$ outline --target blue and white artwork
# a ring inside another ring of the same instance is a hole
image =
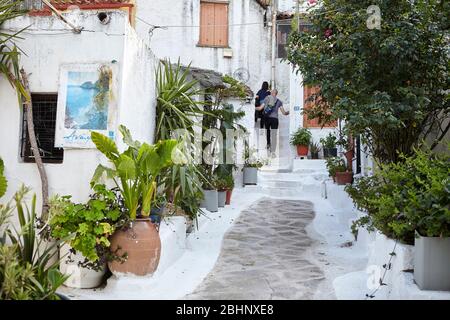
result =
[[[107,128],[108,108],[107,99],[97,99],[103,94],[99,85],[98,73],[94,72],[68,72],[68,79],[66,105],[65,128],[76,129],[106,130]],[[110,88],[106,88],[107,92]]]
[[[116,113],[115,96],[115,84],[113,66],[106,64],[88,64],[86,65],[69,65],[63,66],[61,71],[58,104],[56,146],[60,147],[83,148],[92,148],[93,145],[90,139],[90,135],[93,130],[100,132],[114,139],[114,122]]]

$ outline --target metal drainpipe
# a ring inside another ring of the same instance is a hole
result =
[[[272,89],[276,87],[276,41],[277,27],[276,29],[277,21],[277,1],[279,0],[272,0],[272,58],[271,65],[272,63],[271,70],[271,87]]]

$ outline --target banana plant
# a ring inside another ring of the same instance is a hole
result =
[[[98,150],[104,154],[111,162],[112,168],[100,164],[95,171],[91,182],[91,186],[97,183],[101,178],[105,176],[113,181],[122,194],[125,205],[129,211],[129,215],[132,220],[136,220],[139,210],[139,215],[147,218],[150,214],[152,203],[156,196],[157,186],[157,180],[163,169],[167,168],[173,165],[172,154],[176,152],[177,140],[162,140],[152,146],[146,143],[141,143],[132,139],[130,132],[125,126],[121,125],[119,129],[123,137],[124,142],[128,147],[124,152],[120,153],[114,141],[104,135],[97,132],[92,132],[91,137]]]

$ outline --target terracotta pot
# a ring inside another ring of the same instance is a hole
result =
[[[229,205],[230,205],[231,201],[232,194],[233,190],[231,189],[229,190],[227,190],[226,193],[226,203],[224,204]]]
[[[307,156],[308,154],[309,147],[307,146],[301,145],[297,145],[297,154],[300,156]]]
[[[338,185],[342,185],[351,184],[353,179],[353,172],[349,171],[345,171],[347,172],[336,172],[336,176],[335,178]]]
[[[131,222],[129,227],[116,231],[111,238],[111,251],[120,256],[126,253],[128,257],[126,261],[122,263],[119,261],[114,261],[107,263],[113,275],[117,275],[129,273],[140,276],[149,275],[153,273],[158,267],[161,251],[161,241],[155,224],[153,224],[149,218],[142,218]]]

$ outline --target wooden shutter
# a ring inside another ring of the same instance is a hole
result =
[[[214,27],[215,7],[215,3],[210,3],[202,2],[201,5],[200,33],[200,44],[203,45],[210,46],[214,45]]]
[[[310,119],[305,113],[303,116],[303,127],[308,128],[319,128],[323,127],[330,128],[337,127],[337,122],[335,121],[331,123],[324,124],[324,125],[320,122],[318,118],[316,118]],[[319,93],[320,89],[321,88],[317,87],[304,86],[303,91],[304,89],[304,105],[303,109],[306,110],[310,109],[314,107],[314,102],[310,101],[305,101],[314,94]]]
[[[200,23],[200,39],[199,44],[204,46],[221,47],[228,47],[228,3],[201,2]]]

